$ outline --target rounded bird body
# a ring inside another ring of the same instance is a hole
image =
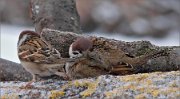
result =
[[[95,62],[94,64],[91,60],[86,59],[82,59],[75,63],[67,63],[66,66],[67,67],[66,72],[68,76],[68,78],[72,79],[70,80],[75,79],[79,79],[91,77],[96,77],[102,75],[108,74],[109,71],[104,69],[105,68],[101,68],[98,64],[97,66]]]
[[[159,56],[166,55],[165,51],[161,50],[149,51],[149,53],[139,56],[134,56],[130,55],[126,52],[122,50],[116,46],[114,48],[114,43],[116,42],[110,42],[95,38],[96,39],[91,38],[93,46],[90,51],[86,50],[87,54],[85,57],[79,57],[75,56],[80,60],[75,62],[70,62],[66,64],[66,72],[69,77],[70,78],[75,79],[91,77],[96,77],[100,75],[108,74],[117,75],[124,75],[136,73],[140,69],[150,60]],[[78,43],[76,40],[74,43],[73,42],[69,50],[69,55],[72,56],[74,55],[71,55],[74,50],[71,49],[75,48],[72,46],[75,42],[77,43],[82,45],[81,46],[85,45],[85,44]],[[81,45],[79,45],[76,47],[80,46]]]
[[[43,40],[41,38],[39,34],[33,31],[24,31],[20,34],[17,46],[18,50],[18,56],[22,65],[26,70],[32,74],[34,82],[36,80],[36,76],[42,77],[54,75],[62,76],[62,77],[66,76],[64,70],[64,65],[65,65],[67,61],[73,61],[72,59],[68,58],[62,58],[59,52],[54,48]]]
[[[88,38],[82,37],[79,38],[72,43],[69,48],[69,54],[70,58],[77,59],[78,59],[77,61],[73,62],[67,62],[65,68],[66,73],[69,77],[70,78],[74,79],[79,78],[88,77],[92,77],[89,75],[92,75],[92,71],[91,73],[87,73],[89,72],[85,70],[89,70],[85,67],[88,67],[83,65],[85,64],[86,62],[87,54],[90,49],[91,49],[93,45],[92,41]],[[90,70],[97,71],[96,69],[92,69]],[[80,61],[83,61],[84,64],[83,63],[82,65]],[[79,65],[76,64],[80,63]],[[84,58],[86,60],[84,61]],[[75,76],[72,76],[73,75]]]

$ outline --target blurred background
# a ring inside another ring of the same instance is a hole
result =
[[[141,40],[149,40],[153,44],[160,46],[180,46],[180,0],[76,0],[77,5],[77,9],[81,19],[81,23],[83,32],[89,34],[87,35],[92,35],[101,36],[113,39],[122,40],[127,42]],[[17,50],[16,46],[18,38],[20,32],[27,29],[30,30],[34,30],[33,24],[30,18],[29,8],[29,4],[30,0],[0,0],[0,7],[1,25],[0,29],[1,34],[0,45],[0,57],[16,62],[19,62],[17,55]]]

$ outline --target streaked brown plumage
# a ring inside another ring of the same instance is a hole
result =
[[[150,51],[150,53],[143,55],[137,57],[129,55],[123,51],[119,48],[115,48],[107,43],[99,41],[94,41],[93,44],[91,51],[87,51],[87,55],[84,57],[79,57],[79,61],[74,62],[70,62],[66,64],[66,71],[69,78],[74,79],[84,78],[91,77],[96,77],[100,75],[110,74],[115,75],[122,75],[135,73],[135,69],[140,66],[140,67],[144,64],[148,62],[148,60],[149,60],[160,55],[166,55],[165,51],[162,50],[158,51]]]
[[[37,80],[36,79],[36,76],[43,77],[54,75],[54,74],[65,77],[66,76],[64,72],[64,66],[67,61],[73,61],[73,59],[66,58],[62,58],[59,52],[54,48],[49,45],[49,44],[42,40],[39,34],[33,31],[24,31],[20,34],[17,47],[18,49],[18,55],[21,63],[24,68],[33,75],[33,81]]]

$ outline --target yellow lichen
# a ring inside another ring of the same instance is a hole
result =
[[[146,99],[145,95],[143,94],[139,94],[135,96],[135,99]]]
[[[134,76],[125,76],[127,77],[122,77],[121,80],[126,82],[133,81],[134,80]]]
[[[147,85],[151,85],[152,84],[152,80],[148,80],[146,81]]]
[[[157,97],[160,93],[160,91],[158,90],[153,90],[151,93],[153,97]]]
[[[114,96],[122,94],[123,90],[122,91],[122,87],[121,87],[114,89],[114,90],[103,93],[105,94],[107,98],[112,98]]]
[[[67,84],[63,85],[61,89],[63,90],[71,86],[72,86],[72,82],[70,80]]]
[[[137,79],[139,81],[146,79],[149,75],[148,73],[143,73],[145,74],[141,74],[140,76],[135,77],[135,79]]]
[[[84,86],[85,84],[87,87],[88,88],[84,91],[79,94],[84,97],[91,96],[95,91],[98,83],[96,82],[85,82]]]
[[[139,88],[137,88],[137,91],[141,92],[142,94],[145,90],[145,88],[143,87]]]
[[[2,95],[0,99],[19,99],[18,95],[16,94],[6,94]]]
[[[123,86],[123,89],[128,90],[128,89],[135,90],[136,88],[137,87],[133,84],[131,84],[129,85]]]
[[[74,83],[75,87],[77,87],[81,86],[80,82],[79,81],[75,81]]]
[[[5,94],[1,96],[1,99],[8,99],[8,95],[6,94]]]
[[[109,91],[111,92],[105,92],[106,97],[111,97],[116,93],[113,91]]]
[[[89,83],[89,81],[74,81],[73,83],[75,87],[80,87],[87,86]]]
[[[51,93],[49,97],[50,99],[54,99],[65,95],[65,92],[56,90],[52,90],[54,91],[51,91]]]
[[[95,91],[98,83],[98,79],[97,81],[91,81],[85,80],[83,81],[77,80],[73,81],[72,81],[67,84],[66,83],[63,87],[62,85],[62,90],[64,90],[69,87],[73,86],[78,87],[87,87],[87,89],[80,93],[81,96],[86,97],[92,95]],[[55,95],[56,97],[56,94]]]
[[[158,88],[148,88],[147,87],[146,92],[152,95],[153,97],[157,97],[161,92]]]
[[[140,74],[139,76],[133,75],[131,75],[119,78],[121,79],[121,80],[126,82],[133,81],[137,81],[138,82],[144,80],[149,77],[149,74],[147,73],[143,73],[145,74]]]
[[[95,91],[97,87],[99,80],[95,80],[97,81],[74,81],[74,83],[73,83],[75,87],[86,87],[88,88],[79,94],[83,97],[91,96]]]

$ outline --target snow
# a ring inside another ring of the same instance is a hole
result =
[[[3,24],[1,26],[0,44],[0,57],[6,59],[11,60],[11,61],[19,63],[19,60],[17,54],[17,49],[16,47],[18,39],[19,33],[24,30],[34,30],[34,28],[33,27],[19,26]],[[93,35],[105,37],[113,39],[127,41],[127,42],[143,40],[148,40],[152,42],[150,43],[160,46],[179,46],[180,44],[180,32],[176,31],[175,31],[171,33],[166,37],[161,39],[148,37],[134,37],[126,36],[119,34],[113,34],[107,35],[109,34],[96,33],[92,33],[89,35]]]

